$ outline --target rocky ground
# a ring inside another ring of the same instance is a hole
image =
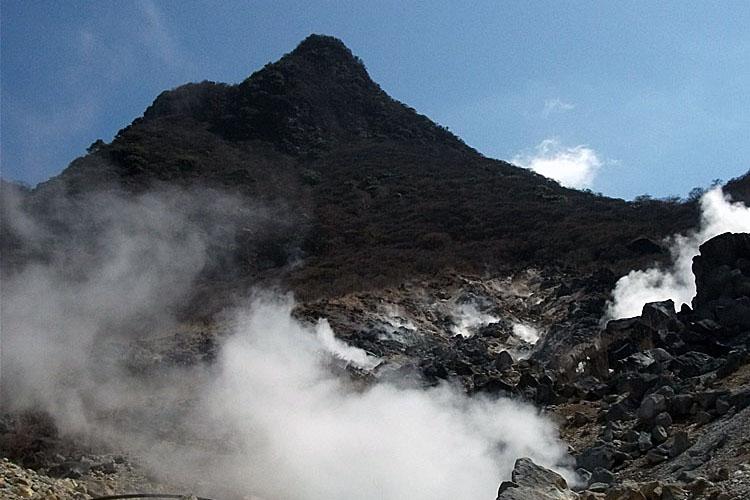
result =
[[[51,500],[58,499],[87,499],[119,494],[140,492],[157,493],[181,493],[181,489],[150,476],[135,458],[114,451],[104,442],[94,442],[82,435],[60,435],[47,417],[39,413],[29,412],[19,415],[4,415],[0,421],[0,449],[5,457],[0,465],[0,498],[27,498]]]
[[[698,293],[692,304],[677,311],[671,301],[646,304],[640,317],[611,321],[602,329],[599,318],[616,277],[604,271],[581,277],[562,270],[529,270],[516,275],[491,278],[450,274],[396,288],[300,304],[294,312],[300,320],[313,322],[325,316],[339,337],[383,360],[370,373],[352,373],[365,382],[408,375],[428,386],[445,379],[461,384],[468,393],[482,392],[528,400],[559,422],[561,438],[570,445],[581,483],[571,488],[560,476],[520,457],[512,476],[499,487],[498,499],[750,499],[750,234],[726,234],[705,243],[694,263]],[[0,491],[9,498],[86,498],[133,491],[176,491],[144,474],[135,459],[71,436],[60,436],[42,415],[5,415],[0,422],[0,451],[14,462],[2,461]],[[211,363],[222,338],[222,327],[202,325],[177,330],[159,339],[128,346],[133,371],[147,374],[151,367],[166,364]]]
[[[71,499],[87,499],[91,498],[84,485],[72,479],[59,479],[40,474],[33,470],[24,468],[10,462],[6,457],[0,461],[0,496],[5,499],[22,499],[37,498],[46,500]]]
[[[693,265],[698,291],[691,308],[684,305],[678,313],[671,301],[646,304],[640,317],[610,322],[586,351],[575,380],[553,385],[553,403],[546,408],[564,419],[561,435],[574,449],[580,477],[587,482],[581,498],[630,499],[750,499],[750,353],[747,348],[750,335],[750,236],[726,234],[713,239],[703,245]],[[529,471],[526,463],[517,464],[512,485],[500,488],[498,499],[547,498],[576,498],[563,482],[540,479]],[[554,493],[548,495],[549,483],[555,484]],[[532,496],[524,496],[531,487]],[[528,477],[534,477],[532,488]]]

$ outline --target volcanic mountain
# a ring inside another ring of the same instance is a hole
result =
[[[280,277],[301,296],[312,297],[392,284],[410,276],[428,275],[445,269],[478,271],[516,268],[526,264],[592,267],[591,263],[620,270],[659,255],[659,247],[648,243],[695,224],[698,215],[694,205],[662,202],[634,203],[561,187],[556,182],[505,162],[484,157],[446,129],[389,96],[369,76],[364,65],[338,38],[312,34],[290,53],[259,70],[237,85],[207,82],[189,84],[161,93],[139,119],[118,132],[112,143],[94,142],[87,155],[73,161],[62,173],[26,194],[26,203],[63,236],[70,229],[55,206],[60,194],[76,200],[91,192],[116,189],[132,195],[165,185],[221,190],[272,208],[264,236],[240,231],[224,248],[223,271],[231,273],[230,282],[245,283]]]
[[[113,498],[112,493],[193,492],[210,498],[377,499],[494,498],[516,500],[532,498],[748,498],[748,429],[750,414],[750,211],[725,199],[750,200],[749,174],[686,201],[641,199],[631,202],[567,188],[528,170],[481,155],[448,130],[385,94],[341,40],[313,34],[288,54],[237,84],[191,83],[166,92],[109,143],[97,140],[58,176],[29,190],[2,182],[1,286],[2,374],[0,396],[0,457],[0,480],[0,497]]]

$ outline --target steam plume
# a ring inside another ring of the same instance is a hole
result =
[[[671,239],[670,248],[672,256],[672,265],[668,268],[651,268],[644,271],[632,271],[618,281],[612,293],[614,299],[608,304],[604,320],[638,316],[641,312],[644,303],[670,299],[674,300],[675,304],[689,303],[695,294],[695,284],[692,272],[692,258],[699,254],[699,246],[713,237],[726,232],[750,232],[750,209],[740,202],[732,203],[730,198],[724,195],[719,186],[703,195],[700,201],[701,211],[701,222],[698,230],[686,235],[676,235]]]
[[[461,304],[454,309],[453,318],[454,324],[452,328],[453,333],[465,337],[471,337],[477,329],[483,326],[499,322],[499,318],[487,313],[480,311],[475,304],[470,302]]]
[[[12,276],[2,289],[3,373],[3,408],[40,408],[50,412],[64,431],[81,432],[129,452],[155,476],[205,495],[224,498],[307,499],[443,499],[491,497],[518,457],[524,455],[573,477],[564,466],[566,454],[551,423],[537,414],[535,408],[506,399],[470,398],[448,385],[427,389],[385,383],[359,384],[331,369],[337,359],[365,369],[380,361],[336,338],[325,320],[313,326],[293,319],[291,297],[259,293],[247,307],[228,313],[227,333],[215,363],[209,366],[176,367],[153,360],[154,371],[135,374],[122,362],[135,339],[155,341],[177,324],[170,312],[185,299],[198,272],[209,262],[209,247],[218,236],[194,221],[220,219],[239,210],[243,229],[263,214],[242,209],[232,198],[218,199],[215,192],[206,199],[195,193],[152,193],[131,201],[108,196],[87,201],[96,205],[99,231],[88,239],[71,240],[64,255],[30,265]],[[44,228],[18,216],[25,226],[16,232],[34,241],[47,241]],[[68,205],[73,222],[82,215]],[[199,205],[199,213],[185,208]]]

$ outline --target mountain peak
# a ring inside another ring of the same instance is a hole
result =
[[[331,77],[338,80],[357,81],[371,89],[378,87],[370,78],[363,63],[340,39],[328,35],[312,34],[306,38],[292,51],[283,56],[278,62],[271,65],[286,72],[314,82],[321,78],[325,80]]]
[[[296,57],[326,56],[337,59],[343,59],[348,58],[357,60],[350,49],[339,39],[333,36],[318,34],[311,34],[301,42],[288,56]]]
[[[210,131],[232,141],[262,141],[283,152],[295,155],[315,156],[341,145],[360,141],[408,143],[444,147],[455,150],[472,151],[457,137],[407,106],[391,98],[369,75],[362,61],[339,38],[312,33],[279,60],[266,65],[237,85],[229,85],[212,82],[185,85],[162,93],[146,111],[143,118],[147,122],[160,119],[178,121],[186,119],[206,124]]]

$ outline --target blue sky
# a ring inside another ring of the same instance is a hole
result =
[[[339,36],[364,61],[372,77],[391,95],[449,128],[487,156],[510,160],[557,178],[567,184],[626,198],[646,193],[656,196],[686,195],[693,186],[707,186],[715,178],[727,180],[750,170],[750,2],[743,0],[716,2],[562,2],[454,1],[195,1],[3,1],[0,5],[2,128],[0,166],[2,176],[34,184],[57,174],[97,138],[109,141],[116,132],[142,113],[160,91],[190,81],[211,80],[235,83],[294,48],[310,32]]]

